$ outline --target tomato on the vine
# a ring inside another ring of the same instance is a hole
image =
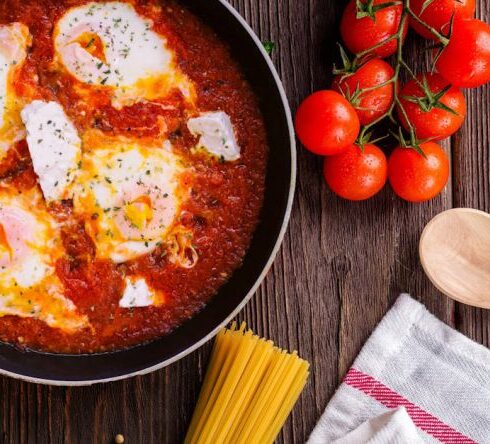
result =
[[[412,80],[404,85],[400,93],[400,102],[406,112],[409,121],[415,129],[415,133],[418,139],[425,139],[440,140],[451,136],[462,126],[466,113],[466,105],[464,95],[458,88],[451,86],[445,78],[438,74],[426,74],[417,77],[418,81]],[[410,129],[399,107],[398,116],[406,130]]]
[[[477,19],[455,19],[452,31],[448,45],[442,51],[436,63],[437,70],[452,84],[458,87],[471,88],[480,86],[490,81],[490,25]]]
[[[421,150],[424,152],[425,157],[413,148],[397,147],[392,153],[389,159],[388,166],[388,175],[391,186],[396,194],[403,199],[412,202],[421,202],[429,200],[433,198],[439,194],[445,186],[449,177],[449,161],[446,154],[438,144],[432,142],[428,142],[420,145]]]
[[[470,18],[474,16],[476,7],[476,0],[434,0],[428,4],[426,0],[411,0],[410,5],[413,12],[424,22],[441,34],[446,35],[449,30],[449,26],[453,16],[459,18]],[[436,39],[433,33],[413,18],[411,18],[410,23],[411,27],[420,35],[428,39]]]
[[[354,73],[335,76],[332,88],[340,92],[349,100],[356,110],[362,125],[367,125],[373,122],[387,112],[390,108],[394,99],[394,82],[379,87],[394,77],[394,70],[386,61],[376,58],[368,61],[359,67]]]
[[[383,187],[387,180],[387,160],[385,155],[381,149],[372,144],[365,144],[362,149],[356,145],[351,145],[343,152],[339,154],[325,158],[324,165],[324,176],[327,183],[334,193],[348,200],[358,201],[367,199],[378,193]]]
[[[296,132],[298,137],[305,147],[316,154],[323,155],[330,155],[339,153],[355,142],[360,130],[360,124],[359,119],[352,105],[340,94],[334,91],[327,90],[317,92],[306,98],[300,106],[296,114],[295,123]]]
[[[385,40],[393,36],[398,32],[401,22],[403,10],[402,1],[398,4],[392,5],[388,0],[350,0],[343,14],[340,27],[342,39],[349,50],[354,54],[358,54],[381,43]],[[371,53],[381,58],[385,58],[395,53],[397,49],[397,39],[392,39],[375,49]],[[403,31],[403,38],[405,38],[408,27],[408,20]],[[358,3],[363,6],[358,8]]]

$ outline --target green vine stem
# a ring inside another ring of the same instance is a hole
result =
[[[387,112],[369,124],[362,127],[358,139],[358,144],[362,147],[366,142],[374,126],[388,118],[394,123],[397,123],[394,113],[397,107],[403,118],[407,123],[409,136],[408,143],[403,137],[403,131],[399,125],[397,138],[401,138],[400,143],[404,146],[409,146],[416,149],[423,154],[420,148],[420,141],[416,138],[415,130],[400,99],[400,86],[399,81],[402,67],[419,86],[423,86],[408,64],[404,61],[403,56],[404,31],[410,16],[427,29],[440,41],[441,45],[445,46],[449,43],[449,39],[441,34],[418,17],[411,9],[410,4],[410,0],[402,0],[403,9],[402,14],[397,32],[393,35],[373,46],[357,54],[353,62],[353,66],[357,66],[361,65],[363,60],[377,49],[396,39],[397,45],[396,58],[393,77],[389,80],[376,86],[363,89],[363,92],[372,91],[393,83],[394,91],[394,99],[392,104]]]
[[[407,10],[411,17],[417,22],[434,35],[443,45],[447,46],[448,42],[449,44],[449,39],[440,33],[430,26],[419,17],[409,8]]]

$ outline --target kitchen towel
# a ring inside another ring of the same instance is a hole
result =
[[[477,443],[490,444],[490,351],[449,327],[430,314],[425,307],[407,295],[401,295],[395,304],[378,326],[365,345],[309,438],[309,444],[345,443],[360,444],[383,444],[417,442],[413,439],[406,440],[415,426],[420,442],[458,444]],[[381,433],[399,433],[399,438],[387,438]]]
[[[342,438],[335,440],[332,444],[358,444],[362,443],[377,444],[423,444],[423,440],[419,436],[417,429],[404,407],[398,408],[384,413],[365,422],[360,426]]]

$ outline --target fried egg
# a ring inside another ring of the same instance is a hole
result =
[[[70,187],[75,178],[81,158],[81,142],[76,129],[65,113],[62,107],[56,102],[33,101],[22,110],[21,115],[27,130],[27,141],[35,172],[38,176],[41,188],[47,201],[67,199],[72,197]]]
[[[13,23],[8,25],[0,25],[0,157],[2,157],[12,144],[23,139],[25,134],[20,116],[20,111],[22,107],[22,100],[17,97],[14,86],[15,76],[20,69],[25,60],[27,53],[27,49],[30,45],[31,39],[28,28],[24,25],[20,23]]]
[[[76,185],[74,187],[74,210],[86,219],[86,231],[92,238],[97,248],[98,257],[121,263],[151,252],[163,242],[170,231],[180,213],[181,205],[189,191],[183,175],[186,169],[181,159],[173,153],[169,141],[160,147],[147,147],[130,140],[114,140],[104,139],[102,147],[89,150],[84,154]]]
[[[81,82],[113,90],[113,105],[118,108],[132,104],[141,99],[152,100],[166,96],[171,90],[179,89],[186,100],[194,101],[195,93],[192,83],[178,68],[174,54],[168,46],[165,38],[152,30],[153,22],[140,16],[131,4],[120,2],[93,2],[81,6],[72,8],[58,21],[54,33],[56,55],[68,72]]]
[[[21,194],[1,189],[0,195],[0,316],[12,315],[35,318],[43,321],[52,327],[72,331],[89,326],[87,317],[78,314],[73,303],[63,296],[62,285],[55,273],[55,261],[63,255],[63,251],[57,226],[51,215],[45,210],[40,193],[35,189],[27,193]]]

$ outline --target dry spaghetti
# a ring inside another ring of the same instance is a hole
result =
[[[218,334],[212,353],[210,362],[197,405],[184,444],[215,444],[228,443],[241,444],[258,443],[262,444],[271,443],[275,440],[303,389],[309,374],[309,363],[298,357],[297,352],[289,353],[274,346],[273,342],[260,338],[250,330],[243,323],[239,329],[234,323],[230,329],[224,329]]]

